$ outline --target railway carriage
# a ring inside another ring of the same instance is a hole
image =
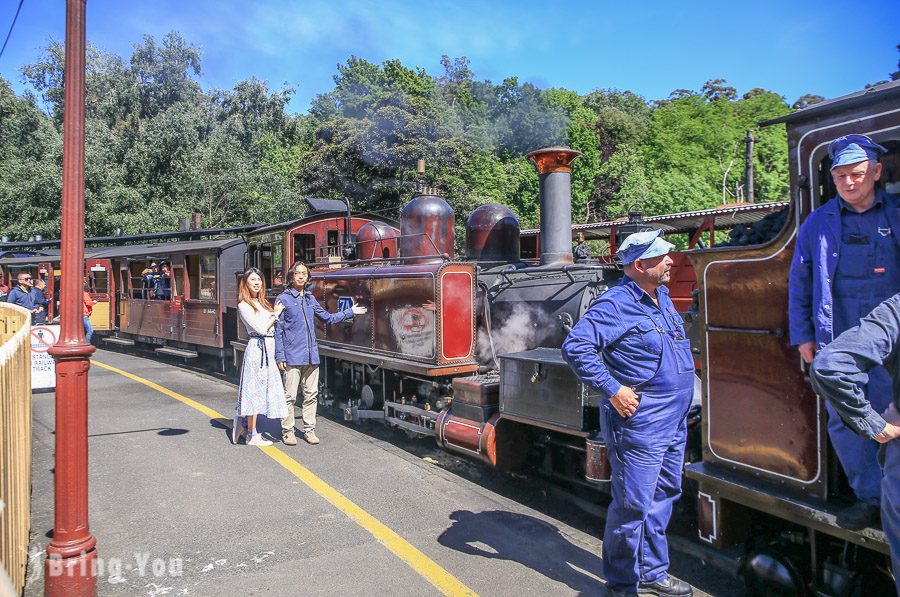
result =
[[[237,284],[234,272],[241,268],[247,246],[243,238],[230,238],[132,245],[93,250],[90,259],[105,259],[111,263],[110,273],[116,289],[114,333],[103,338],[106,343],[129,346],[139,342],[154,346],[157,353],[188,359],[207,355],[219,360],[223,367],[230,350],[229,340],[236,325]],[[159,271],[165,264],[170,270],[160,281],[163,291],[157,292],[147,274],[154,263]]]

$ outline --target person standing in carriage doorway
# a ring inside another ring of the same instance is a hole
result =
[[[286,416],[287,410],[284,400],[284,388],[275,358],[275,344],[274,329],[277,321],[283,310],[283,306],[277,303],[274,308],[266,300],[262,272],[252,267],[245,271],[239,282],[238,297],[238,309],[240,317],[250,337],[244,354],[234,421],[232,429],[232,443],[237,444],[246,429],[248,433],[246,444],[252,446],[270,446],[272,442],[264,438],[257,429],[257,416],[280,420]]]
[[[283,304],[284,310],[275,327],[276,361],[284,376],[285,397],[288,413],[282,421],[282,440],[285,445],[296,445],[294,426],[295,415],[294,410],[298,389],[302,388],[303,396],[301,412],[304,437],[309,444],[318,444],[319,440],[315,432],[316,422],[320,359],[315,334],[315,317],[328,324],[338,323],[367,312],[365,307],[354,305],[340,312],[332,314],[326,311],[310,293],[308,287],[310,276],[309,270],[305,264],[298,261],[288,270],[288,288],[277,297],[276,304]]]
[[[804,364],[811,364],[816,353],[843,332],[858,325],[861,319],[880,303],[900,291],[900,199],[875,186],[883,173],[879,159],[887,150],[864,135],[849,135],[833,140],[827,149],[832,160],[831,173],[838,195],[811,213],[800,227],[790,272],[789,291],[790,342],[797,346]],[[881,492],[881,471],[876,459],[877,444],[860,437],[844,425],[831,403],[826,401],[829,438],[856,498],[856,502],[838,512],[836,519],[838,525],[852,531],[878,524]],[[891,382],[886,370],[879,366],[870,371],[865,393],[876,412],[881,412],[890,404]]]
[[[681,494],[681,479],[687,432],[687,415],[694,394],[694,363],[684,326],[663,284],[669,281],[672,260],[668,253],[674,246],[661,238],[662,231],[649,231],[631,234],[616,252],[624,267],[625,276],[620,284],[601,295],[574,326],[562,346],[562,355],[582,382],[601,392],[600,421],[611,467],[612,502],[609,508],[603,540],[603,569],[608,595],[621,596],[641,594],[692,596],[692,586],[668,574],[669,560],[666,533],[674,503]]]

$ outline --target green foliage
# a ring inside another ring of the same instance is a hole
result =
[[[784,199],[788,183],[785,135],[783,127],[758,128],[757,123],[790,111],[780,96],[756,87],[741,95],[723,79],[710,79],[699,91],[675,90],[667,99],[651,102],[626,90],[599,89],[583,95],[564,89],[540,89],[513,76],[498,83],[476,79],[467,58],[442,56],[440,77],[391,59],[378,64],[353,56],[337,67],[333,89],[316,97],[308,115],[286,113],[294,89],[271,90],[266,82],[250,77],[228,90],[203,90],[196,79],[202,71],[200,50],[173,32],[158,43],[149,35],[136,45],[129,60],[91,47],[87,48],[85,177],[87,234],[106,235],[121,227],[128,233],[173,229],[179,217],[200,211],[204,227],[284,221],[304,214],[303,196],[349,198],[354,207],[395,217],[417,184],[416,159],[426,159],[425,185],[438,189],[456,211],[459,231],[474,208],[491,201],[506,204],[517,214],[523,228],[539,225],[538,175],[525,155],[544,146],[566,145],[582,153],[572,170],[573,221],[580,222],[615,218],[632,209],[661,213],[710,207],[741,196],[745,132],[752,130],[756,139],[755,190],[761,200]],[[62,157],[63,45],[52,41],[38,61],[21,69],[30,90],[20,97],[0,78],[0,232],[21,238],[35,233],[58,236]]]

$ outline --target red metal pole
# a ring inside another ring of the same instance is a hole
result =
[[[88,521],[87,415],[88,393],[88,372],[94,347],[86,343],[82,319],[84,251],[84,108],[86,0],[67,0],[66,21],[64,124],[60,297],[61,333],[59,342],[49,350],[56,361],[55,524],[45,563],[45,597],[83,597],[96,595],[97,552],[95,539],[90,532]]]

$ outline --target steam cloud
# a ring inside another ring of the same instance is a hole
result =
[[[492,322],[492,334],[494,349],[494,354],[498,355],[528,350],[540,346],[542,342],[557,331],[559,324],[543,310],[523,303],[516,303],[508,314],[502,317],[495,313]],[[493,366],[494,364],[490,341],[486,329],[480,329],[477,341],[477,358],[481,364]]]

